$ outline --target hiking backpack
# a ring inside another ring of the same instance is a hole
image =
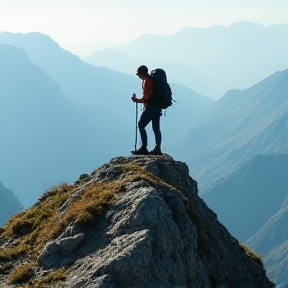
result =
[[[165,109],[172,105],[172,100],[173,102],[172,96],[172,92],[170,87],[168,83],[167,84],[167,79],[165,71],[162,69],[158,68],[153,70],[150,73],[151,78],[152,78],[154,86],[154,88],[151,99],[152,101],[156,101],[158,105],[159,105],[161,109]]]

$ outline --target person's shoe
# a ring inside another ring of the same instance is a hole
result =
[[[160,149],[156,147],[151,151],[150,150],[149,155],[162,155],[162,153]]]
[[[134,151],[132,151],[130,152],[134,155],[148,155],[149,153],[149,152],[145,146],[140,147],[138,150]]]

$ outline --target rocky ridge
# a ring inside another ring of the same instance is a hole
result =
[[[88,175],[82,175],[75,183],[72,191],[57,207],[57,219],[63,218],[70,212],[69,207],[82,200],[85,190],[92,185],[110,185],[109,188],[117,186],[117,195],[113,199],[107,194],[108,204],[89,225],[83,225],[80,220],[69,218],[70,222],[63,233],[47,242],[38,257],[37,264],[33,269],[34,276],[30,276],[30,284],[61,268],[64,274],[59,281],[63,287],[95,287],[108,288],[137,287],[142,288],[175,287],[199,287],[267,288],[273,286],[266,276],[262,261],[252,252],[238,242],[217,219],[217,215],[210,209],[198,195],[197,182],[190,177],[187,165],[183,162],[175,161],[168,154],[161,157],[146,156],[134,157],[117,157]],[[49,195],[45,193],[32,208],[40,207],[51,195],[51,190]],[[8,248],[12,241],[2,236],[0,244]],[[18,266],[20,259],[12,264]]]

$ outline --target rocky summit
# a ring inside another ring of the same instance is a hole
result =
[[[260,257],[237,241],[217,219],[217,215],[210,209],[198,195],[197,182],[190,177],[187,165],[183,162],[175,161],[168,155],[161,156],[117,157],[94,171],[89,175],[83,175],[72,185],[63,184],[44,193],[34,206],[12,217],[2,229],[0,241],[0,276],[3,287],[18,284],[22,287],[65,287],[78,288],[82,287],[121,288],[177,288],[183,287],[200,288],[208,287],[235,288],[263,288],[274,287],[267,277]]]

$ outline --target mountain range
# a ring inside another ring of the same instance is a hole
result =
[[[77,104],[65,96],[58,84],[39,67],[32,63],[28,56],[23,50],[11,45],[0,44],[0,88],[1,106],[0,123],[1,146],[0,157],[1,161],[0,174],[3,182],[12,189],[20,200],[26,207],[34,203],[41,192],[51,186],[63,182],[68,182],[86,171],[97,163],[101,164],[111,155],[117,155],[124,152],[123,148],[128,145],[128,131],[123,120],[102,107],[87,107],[83,104]],[[106,133],[114,129],[114,133]]]
[[[50,37],[37,33],[20,34],[0,33],[0,42],[11,43],[1,45],[1,72],[3,84],[0,89],[4,112],[0,117],[3,121],[0,129],[5,140],[3,144],[7,152],[3,154],[1,167],[3,180],[13,190],[26,207],[34,202],[40,191],[60,182],[67,182],[76,177],[76,173],[84,172],[91,168],[91,162],[101,164],[106,158],[122,154],[127,155],[133,148],[135,133],[135,107],[129,95],[141,89],[141,82],[134,76],[91,65],[84,62],[76,56],[58,46]],[[207,97],[198,94],[182,85],[172,84],[173,96],[177,102],[162,119],[162,129],[164,137],[173,131],[174,137],[165,141],[165,150],[174,145],[174,140],[184,134],[198,118],[203,111],[212,105],[215,101]],[[21,181],[15,182],[11,173],[13,164],[21,160],[21,165],[17,165]],[[60,164],[51,169],[52,159],[58,159]],[[154,141],[154,135],[150,135],[148,140],[151,147]],[[71,158],[78,161],[76,165],[71,166]],[[27,191],[33,196],[27,198]],[[24,174],[19,172],[25,170]],[[65,151],[62,156],[61,151]]]
[[[200,187],[200,193],[204,190],[206,186],[224,177],[229,174],[241,164],[250,159],[254,156],[260,154],[266,155],[271,154],[288,154],[288,69],[283,71],[275,73],[248,89],[242,90],[230,90],[207,111],[202,116],[201,121],[190,129],[179,141],[173,154],[179,158],[187,162],[191,170],[192,175],[198,180]]]
[[[22,205],[14,194],[14,192],[7,188],[0,182],[0,227],[4,225],[7,222],[8,218],[17,213],[18,213],[23,210],[23,206]]]
[[[277,284],[287,281],[288,277],[287,261],[288,259],[288,229],[287,225],[288,209],[288,183],[287,179],[288,171],[288,154],[279,154],[275,155],[258,155],[253,157],[239,166],[235,171],[214,183],[204,191],[202,196],[204,200],[213,210],[217,214],[219,221],[225,225],[232,235],[244,243],[264,258],[264,265],[270,278]]]
[[[288,259],[288,231],[287,227],[288,219],[288,189],[286,189],[287,195],[280,208],[261,228],[255,235],[249,239],[246,243],[252,249],[258,253],[263,256],[265,265],[268,275],[274,279],[275,283],[279,283],[287,282],[288,276],[288,271],[287,267]]]
[[[16,34],[4,32],[0,34],[0,43],[13,45],[24,50],[34,64],[42,68],[59,86],[64,94],[73,101],[91,105],[104,107],[126,119],[127,111],[122,111],[123,107],[127,107],[131,106],[131,101],[130,97],[134,91],[141,91],[141,86],[136,78],[127,74],[96,66],[87,64],[78,57],[74,55],[70,52],[63,49],[54,41],[49,36],[38,33]]]
[[[288,47],[288,24],[274,25],[266,27],[260,24],[241,21],[227,27],[220,25],[204,28],[185,27],[177,33],[169,36],[152,35],[148,34],[126,44],[103,51],[97,51],[84,60],[90,63],[128,73],[134,73],[137,63],[147,64],[150,69],[161,67],[167,71],[169,80],[186,86],[213,99],[218,99],[231,89],[246,89],[276,71],[283,70],[288,67],[288,59],[287,55]]]
[[[213,187],[207,187],[206,191],[203,191],[202,197],[205,201],[217,214],[219,219],[237,239],[243,242],[247,240],[259,231],[258,230],[278,211],[288,194],[288,183],[287,179],[288,167],[288,154],[278,154],[276,155],[258,155],[253,157],[239,166],[235,171],[214,183]],[[261,251],[256,251],[262,255]]]
[[[134,76],[85,63],[78,57],[64,50],[48,36],[37,33],[22,34],[0,33],[0,97],[1,101],[0,126],[1,143],[0,158],[1,164],[0,169],[1,181],[11,188],[25,207],[32,205],[44,190],[53,185],[63,182],[71,182],[81,174],[117,155],[127,155],[132,148],[135,126],[135,107],[129,98],[133,92],[140,94],[141,82]],[[230,90],[217,102],[182,85],[171,83],[175,105],[167,110],[167,117],[161,117],[161,126],[163,133],[164,150],[187,163],[191,174],[198,182],[200,194],[215,211],[219,218],[240,241],[246,241],[262,255],[269,274],[278,281],[285,281],[287,233],[282,221],[286,217],[288,133],[288,69],[273,74],[251,87],[243,90]],[[149,134],[149,145],[153,144],[153,135]],[[113,175],[114,171],[106,171],[108,175]],[[168,80],[174,78],[169,72]],[[167,60],[159,58],[159,63]],[[223,27],[214,27],[220,31]],[[258,30],[263,26],[256,25]],[[274,28],[278,31],[278,24]],[[284,60],[282,64],[287,68]],[[239,78],[235,72],[234,77]]]
[[[104,107],[124,120],[130,127],[131,132],[134,125],[135,111],[131,97],[134,92],[141,98],[141,81],[134,76],[104,68],[88,64],[70,52],[63,49],[54,41],[49,36],[38,33],[19,34],[7,33],[5,32],[0,34],[0,42],[16,46],[24,50],[34,64],[42,68],[60,87],[63,93],[71,100],[75,102],[96,106]],[[175,105],[175,109],[171,109],[172,116],[166,118],[164,122],[169,122],[165,125],[169,127],[173,126],[175,122],[182,122],[181,126],[177,125],[177,129],[173,129],[176,138],[188,130],[193,124],[199,115],[216,101],[201,95],[182,85],[172,84],[173,96],[177,102],[183,105]],[[134,68],[135,72],[140,63],[136,63]],[[162,127],[165,131],[169,132],[169,128]],[[131,134],[131,144],[135,135]]]

